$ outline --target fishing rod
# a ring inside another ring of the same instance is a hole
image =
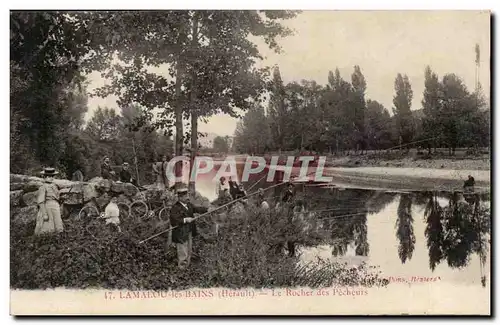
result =
[[[231,201],[210,211],[204,213],[199,215],[198,216],[193,218],[193,221],[205,216],[214,212],[222,209],[226,207],[239,201],[241,201],[251,196],[258,194],[261,191],[257,191],[253,193],[252,193],[240,198]],[[139,245],[143,243],[159,236],[178,227],[179,226],[174,226],[149,237],[139,242]],[[263,190],[265,191],[278,186],[285,184],[286,183],[279,183],[270,186]]]

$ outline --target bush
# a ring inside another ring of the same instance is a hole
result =
[[[132,290],[148,289],[153,290],[182,289],[190,287],[211,287],[218,286],[234,288],[249,287],[317,286],[342,285],[383,285],[387,282],[379,278],[377,274],[365,267],[353,268],[320,260],[316,263],[300,266],[299,257],[287,257],[282,250],[285,242],[292,241],[308,245],[316,245],[324,242],[324,236],[315,228],[304,229],[302,220],[293,217],[289,209],[284,209],[280,212],[263,213],[249,207],[246,218],[229,217],[217,236],[209,231],[210,223],[198,222],[200,234],[193,242],[194,254],[191,267],[184,271],[179,271],[176,264],[175,249],[171,247],[166,249],[167,233],[140,245],[139,241],[163,229],[162,225],[153,221],[147,222],[123,221],[121,234],[105,226],[102,220],[93,220],[88,225],[79,220],[68,223],[63,234],[37,237],[32,236],[35,225],[14,226],[11,232],[11,284],[12,288],[34,289],[60,287],[75,288],[124,288]]]

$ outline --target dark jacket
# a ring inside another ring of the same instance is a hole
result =
[[[105,179],[110,179],[112,177],[111,174],[112,169],[110,165],[103,163],[101,166],[101,177]]]
[[[170,221],[172,226],[177,228],[172,230],[172,241],[175,243],[183,243],[187,241],[191,231],[193,237],[197,235],[196,225],[194,221],[190,223],[184,223],[183,218],[193,218],[195,213],[204,213],[208,211],[208,209],[203,207],[196,207],[190,203],[186,204],[188,208],[187,210],[178,200],[172,207],[170,211]]]
[[[120,181],[125,183],[129,183],[133,180],[131,180],[132,176],[130,172],[130,171],[122,169],[120,172],[119,177],[120,175]]]
[[[239,191],[238,185],[233,181],[229,181],[228,184],[229,184],[229,188],[230,194],[234,200]]]

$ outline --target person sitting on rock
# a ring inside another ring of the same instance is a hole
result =
[[[237,182],[232,180],[232,177],[229,177],[229,182],[228,180],[229,187],[229,191],[231,196],[233,200],[235,200],[237,195],[239,191],[239,188]]]
[[[464,187],[464,192],[469,193],[474,192],[475,180],[471,175],[468,175],[468,181],[467,179],[464,183],[463,189]]]
[[[38,212],[36,221],[35,234],[36,235],[55,232],[63,232],[64,228],[61,216],[61,211],[59,203],[59,191],[57,185],[53,183],[54,176],[59,173],[53,168],[45,168],[41,174],[44,179],[44,183],[39,187],[37,196]]]
[[[111,166],[109,157],[105,157],[101,166],[101,176],[102,178],[111,180],[114,178],[115,174]]]
[[[106,224],[109,224],[117,228],[118,232],[121,232],[119,215],[120,213],[117,203],[117,199],[116,195],[113,195],[110,201],[106,207],[104,213],[104,217]]]
[[[129,170],[129,164],[126,162],[124,162],[122,166],[122,170],[120,172],[119,177],[121,182],[126,183],[133,183],[133,179],[131,174]]]

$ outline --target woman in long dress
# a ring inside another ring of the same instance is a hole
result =
[[[35,235],[38,235],[46,233],[61,232],[64,230],[59,202],[59,191],[57,187],[53,182],[54,176],[58,174],[54,168],[45,168],[41,175],[44,179],[44,182],[38,190],[37,200],[38,208],[39,208],[36,221]]]
[[[168,163],[166,154],[162,156],[162,161],[157,162],[153,164],[153,171],[156,176],[156,185],[158,189],[163,190],[166,188],[168,188],[169,184],[166,173]]]

